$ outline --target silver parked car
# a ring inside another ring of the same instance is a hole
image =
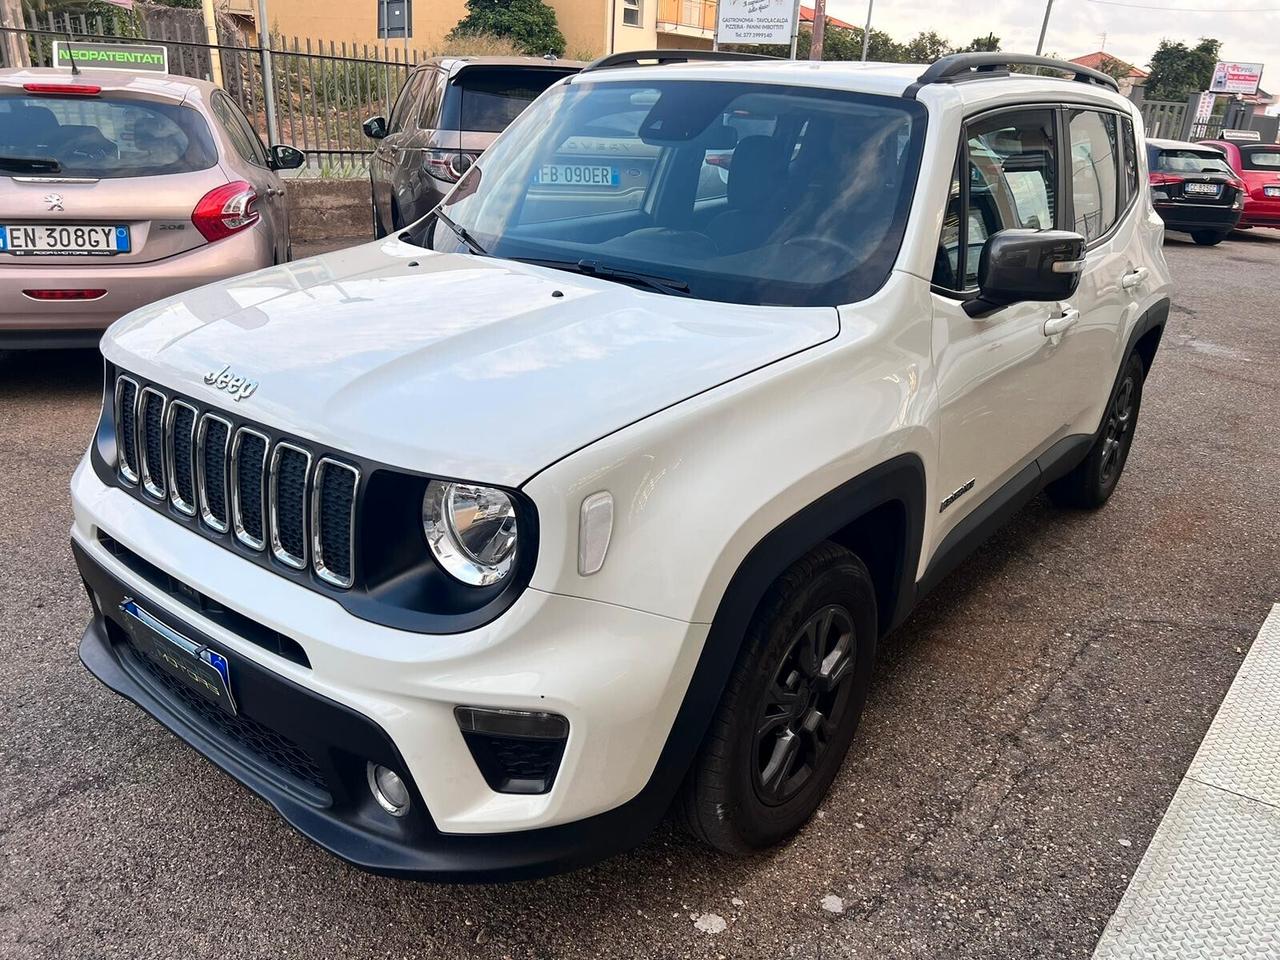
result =
[[[300,167],[305,155],[288,145],[265,148],[233,99],[211,83],[181,77],[97,69],[77,75],[52,69],[0,69],[0,348],[93,346],[109,323],[136,308],[190,288],[288,260],[290,254],[288,214],[278,169]]]
[[[582,62],[527,57],[431,58],[413,69],[387,118],[376,116],[364,121],[364,133],[377,142],[371,161],[372,215],[375,236],[383,236],[421,218],[435,207],[480,154],[533,100],[554,83],[581,70]]]

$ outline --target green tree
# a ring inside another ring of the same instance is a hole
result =
[[[1107,57],[1102,60],[1097,68],[1101,72],[1117,80],[1127,77],[1134,67],[1128,63],[1115,57]]]
[[[930,64],[951,52],[951,48],[949,42],[934,31],[919,33],[906,44],[903,50],[904,62]]]
[[[488,35],[509,38],[526,54],[536,55],[554,54],[558,56],[564,53],[566,41],[558,26],[555,11],[542,0],[467,0],[468,13],[449,34],[448,39],[480,35]]]
[[[966,46],[958,49],[954,52],[996,52],[1000,51],[1000,38],[993,33],[990,33],[983,37],[976,37]]]
[[[1150,62],[1150,73],[1145,85],[1147,100],[1177,101],[1184,100],[1192,94],[1207,89],[1211,81],[1213,68],[1219,56],[1220,40],[1202,37],[1194,47],[1188,47],[1185,43],[1162,40]]]

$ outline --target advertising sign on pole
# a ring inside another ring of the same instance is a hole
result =
[[[1193,123],[1197,125],[1207,124],[1211,117],[1217,98],[1216,94],[1209,92],[1202,92],[1198,98],[1194,115]]]
[[[1219,61],[1215,66],[1209,90],[1214,93],[1254,95],[1258,92],[1263,68],[1262,63],[1242,63]]]
[[[717,44],[789,44],[792,37],[794,20],[797,13],[795,0],[720,0],[718,5],[716,39]]]

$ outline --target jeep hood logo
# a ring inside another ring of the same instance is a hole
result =
[[[230,366],[226,365],[219,371],[212,371],[203,377],[205,383],[228,393],[237,402],[243,399],[247,399],[255,393],[259,385],[258,381],[247,379],[230,371]]]

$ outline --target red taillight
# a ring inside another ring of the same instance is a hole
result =
[[[22,86],[25,92],[43,94],[81,96],[96,96],[100,94],[102,88],[98,85],[74,83],[69,84],[57,83],[27,83]]]
[[[424,151],[424,167],[435,177],[450,183],[457,182],[472,166],[478,158],[478,153],[453,150],[432,149]]]
[[[1167,173],[1151,172],[1149,175],[1150,184],[1155,185],[1179,183],[1184,182],[1184,176],[1180,175]]]
[[[84,300],[96,300],[106,295],[107,291],[103,289],[24,289],[23,294],[32,300],[53,301]]]
[[[198,203],[192,215],[192,222],[205,239],[211,242],[225,238],[259,221],[259,212],[253,207],[257,200],[257,194],[251,184],[243,181],[235,181],[210,191]]]
[[[730,168],[732,160],[732,153],[726,153],[714,154],[708,153],[705,157],[705,163],[708,165],[725,169]]]

